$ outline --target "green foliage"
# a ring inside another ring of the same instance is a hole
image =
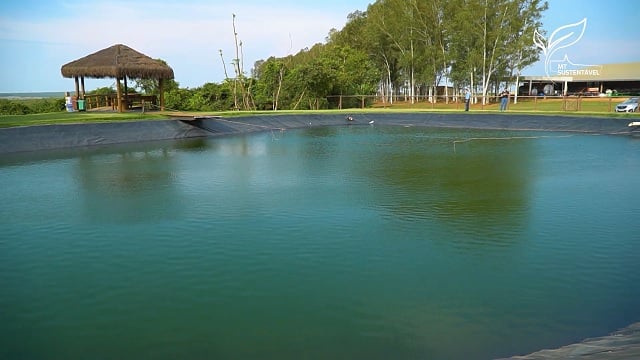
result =
[[[39,99],[33,102],[30,106],[34,113],[46,113],[64,111],[65,109],[65,98],[51,98],[49,99]]]
[[[478,0],[450,0],[447,5],[459,7],[459,11],[455,12],[451,22],[455,41],[451,41],[451,49],[455,63],[452,67],[452,78],[467,85],[471,81],[469,75],[473,74],[474,82],[481,84],[484,94],[488,89],[490,84],[497,75],[504,76],[519,72],[525,67],[538,60],[539,54],[533,42],[533,31],[542,26],[540,19],[543,11],[547,9],[547,3],[539,0],[496,0],[489,2]]]
[[[396,92],[407,83],[411,89],[418,90],[441,84],[443,79],[459,88],[470,83],[480,84],[484,91],[494,81],[517,74],[525,67],[538,60],[539,54],[533,42],[533,31],[542,27],[541,16],[548,6],[544,0],[432,0],[428,1],[412,0],[377,0],[369,6],[366,12],[359,11],[349,15],[347,25],[340,31],[332,30],[329,36],[329,44],[347,46],[364,51],[377,66],[381,88]]]
[[[23,115],[33,113],[33,111],[29,107],[22,103],[6,100],[8,99],[0,99],[0,115]]]
[[[115,94],[116,92],[116,90],[111,87],[102,87],[100,88],[99,88],[86,92],[87,95],[108,95]]]
[[[150,95],[159,95],[159,83],[158,79],[134,79],[134,88],[139,91],[143,94]],[[164,81],[163,87],[165,92],[174,90],[179,88],[179,83],[172,79],[168,79]]]
[[[20,115],[58,112],[65,110],[65,100],[62,98],[47,98],[45,99],[36,99],[16,100],[0,99],[0,115]]]
[[[284,60],[273,57],[261,62],[256,64],[256,68],[254,72],[254,76],[259,79],[255,87],[254,96],[256,107],[261,110],[277,110],[281,92],[285,76],[289,71]]]
[[[232,91],[227,83],[219,84],[211,83],[207,83],[202,86],[194,89],[177,88],[169,90],[165,94],[165,104],[167,109],[185,111],[224,111],[233,109],[233,100]]]
[[[189,110],[189,100],[192,94],[189,89],[178,88],[165,92],[165,105],[166,109],[183,111]]]
[[[194,111],[219,111],[232,109],[233,105],[233,99],[231,91],[227,84],[206,83],[201,87],[192,90],[192,95],[189,100],[188,109]]]
[[[149,95],[159,95],[159,83],[158,79],[132,79],[134,82],[134,88],[144,94]],[[179,88],[179,83],[172,79],[164,80],[163,88],[165,92],[171,91],[175,90]],[[162,59],[155,59],[163,64],[168,65],[166,61]]]
[[[352,100],[352,105],[342,101],[350,96],[375,94],[380,75],[375,64],[365,52],[346,45],[329,44],[327,45],[317,44],[311,50],[306,49],[293,56],[284,59],[270,58],[265,61],[257,63],[258,68],[252,73],[257,77],[254,95],[257,109],[306,109],[339,108],[347,106],[360,106],[361,102]]]

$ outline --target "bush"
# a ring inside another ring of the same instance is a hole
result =
[[[116,94],[116,90],[111,87],[102,87],[90,91],[85,93],[88,95],[107,95]]]
[[[192,94],[188,89],[183,89],[179,88],[165,92],[165,106],[167,110],[177,110],[182,111],[189,110],[189,100]]]
[[[65,100],[61,98],[48,98],[46,99],[36,99],[16,100],[0,99],[0,115],[22,115],[40,113],[47,113],[65,111]]]
[[[33,110],[25,104],[7,100],[8,99],[0,99],[0,115],[24,115],[28,114],[33,113]]]
[[[65,99],[61,98],[50,98],[48,99],[39,99],[33,102],[28,106],[32,109],[33,113],[46,113],[64,111],[65,109]]]

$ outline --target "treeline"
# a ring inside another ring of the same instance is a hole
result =
[[[534,30],[542,28],[541,18],[548,5],[546,1],[536,0],[378,0],[363,11],[357,11],[349,15],[346,25],[340,30],[332,29],[324,43],[315,45],[290,56],[257,61],[248,76],[237,65],[243,62],[241,58],[232,59],[236,75],[220,84],[207,84],[195,89],[181,89],[177,87],[167,93],[167,106],[182,110],[254,110],[309,109],[359,107],[367,105],[375,94],[380,101],[392,102],[399,96],[411,101],[436,95],[445,95],[445,100],[467,86],[484,101],[488,94],[498,93],[500,88],[516,82],[521,70],[539,60],[539,50],[534,43]]]
[[[226,79],[221,83],[208,83],[196,88],[180,88],[178,83],[170,80],[165,87],[165,104],[167,109],[189,111],[260,110],[344,108],[363,107],[373,100],[366,95],[374,95],[378,89],[380,74],[374,63],[364,52],[356,50],[351,47],[334,44],[318,44],[311,48],[285,58],[273,58],[257,61],[249,76],[241,72],[236,76]],[[148,93],[156,93],[157,89],[151,83],[144,87],[139,80],[136,86]]]
[[[239,65],[243,63],[241,47],[231,62],[235,73],[219,84],[209,83],[195,89],[182,89],[175,82],[165,95],[167,107],[178,110],[206,111],[235,109],[240,110],[319,109],[367,106],[374,97],[385,102],[392,102],[400,96],[412,102],[425,98],[435,101],[434,95],[444,95],[442,102],[468,86],[482,101],[517,79],[522,70],[539,59],[539,50],[534,43],[534,30],[542,28],[541,18],[548,5],[544,0],[379,0],[368,6],[367,11],[357,11],[349,15],[346,25],[340,30],[332,29],[325,42],[286,57],[273,57],[256,62],[249,75]]]
[[[539,59],[539,50],[534,43],[534,30],[542,28],[541,18],[548,5],[544,0],[378,0],[369,6],[366,12],[356,12],[349,15],[348,22],[343,29],[330,34],[329,43],[350,46],[369,55],[382,75],[379,81],[382,92],[390,102],[393,95],[403,91],[412,99],[417,95],[433,95],[438,86],[443,86],[446,95],[450,84],[454,91],[466,87],[472,88],[474,93],[481,93],[483,100],[489,92],[497,93],[499,86],[514,80],[523,69]]]
[[[534,30],[542,28],[541,18],[548,5],[544,0],[377,0],[365,10],[349,14],[347,24],[340,30],[332,29],[325,42],[302,50],[296,54],[280,58],[274,57],[257,61],[248,74],[242,67],[242,44],[237,35],[242,31],[233,23],[236,45],[235,57],[229,62],[233,71],[229,77],[222,51],[220,55],[226,78],[222,83],[208,83],[196,88],[180,88],[176,80],[165,83],[165,104],[167,109],[191,111],[263,110],[350,108],[368,106],[375,98],[386,103],[393,103],[398,97],[413,102],[425,98],[436,102],[435,95],[443,96],[437,101],[447,101],[467,86],[482,101],[517,79],[522,70],[539,59],[539,50],[534,43]],[[136,80],[133,87],[146,94],[157,94],[158,90],[156,80]]]

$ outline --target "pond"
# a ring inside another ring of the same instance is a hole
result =
[[[640,320],[640,191],[640,139],[628,137],[551,133],[371,126],[322,127],[172,142],[159,142],[0,156],[0,358],[81,358],[440,359],[488,359],[532,352],[603,335]]]

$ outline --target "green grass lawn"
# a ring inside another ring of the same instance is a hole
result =
[[[509,110],[520,111],[562,112],[599,112],[601,113],[614,112],[615,106],[627,98],[585,98],[569,97],[565,102],[562,98],[552,97],[541,97],[535,98],[527,97],[518,99],[518,104],[514,103],[514,98],[510,99]],[[399,108],[412,109],[419,108],[439,110],[462,110],[464,106],[463,102],[445,104],[442,100],[433,104],[424,100],[413,104],[403,101],[394,103],[390,108]],[[479,102],[470,106],[472,110],[499,111],[499,103],[492,98],[492,103],[483,105]],[[385,107],[383,104],[379,103],[373,107]]]
[[[122,121],[134,121],[146,119],[150,120],[157,119],[165,119],[168,117],[160,113],[147,113],[143,114],[138,112],[125,113],[97,112],[54,112],[52,113],[20,115],[8,115],[0,116],[0,127],[11,127],[41,125],[83,123],[111,122]]]

